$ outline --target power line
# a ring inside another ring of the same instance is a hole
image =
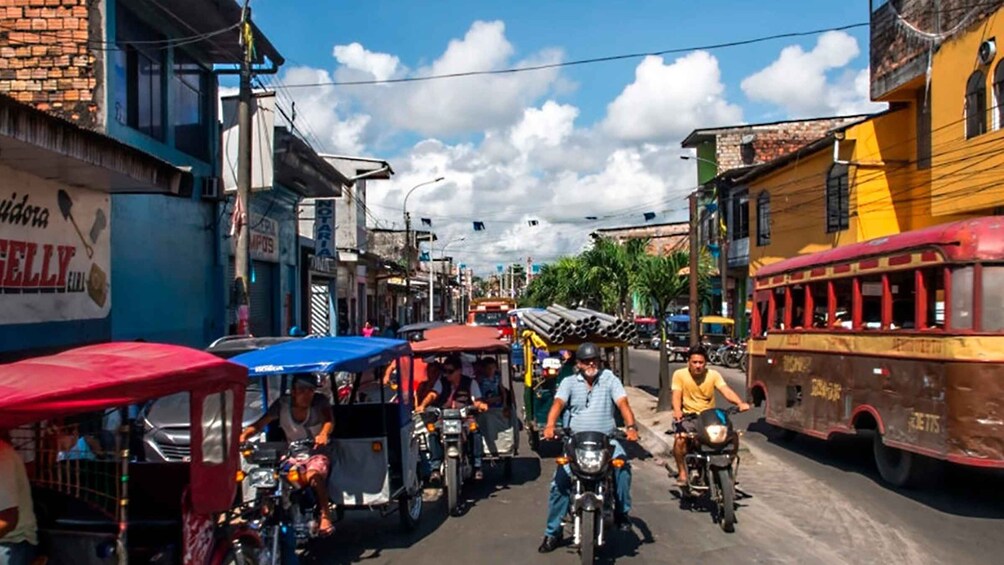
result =
[[[776,40],[811,36],[833,31],[844,31],[869,26],[868,21],[807,31],[783,33],[743,40],[695,46],[673,48],[656,51],[623,54],[561,62],[493,70],[467,71],[434,75],[375,80],[343,81],[330,81],[287,85],[288,88],[311,88],[327,86],[353,86],[410,83],[455,78],[495,75],[512,74],[622,60],[682,53],[699,50],[713,50],[748,45]]]

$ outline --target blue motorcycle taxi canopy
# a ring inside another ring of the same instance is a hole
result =
[[[383,338],[354,337],[341,337],[304,338],[245,353],[231,358],[231,362],[248,367],[250,377],[284,374],[329,373],[334,371],[359,372],[390,363],[402,357],[411,357],[411,349],[407,341]]]

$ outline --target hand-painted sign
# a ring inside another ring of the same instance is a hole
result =
[[[0,325],[35,323],[105,318],[110,310],[110,254],[109,197],[105,194],[89,190],[66,187],[11,170],[0,182],[0,313]]]
[[[331,200],[316,200],[315,205],[314,236],[315,244],[315,255],[318,257],[335,257],[335,244],[334,240],[335,226],[335,217],[334,202]]]
[[[277,263],[280,259],[279,234],[279,223],[272,219],[252,212],[249,216],[249,255],[253,260]],[[236,238],[230,238],[230,253],[234,255],[236,248]]]
[[[255,214],[251,214],[249,236],[249,252],[252,259],[269,262],[278,262],[280,257],[279,242],[279,224],[273,219]]]

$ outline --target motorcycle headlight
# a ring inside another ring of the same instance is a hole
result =
[[[576,464],[583,472],[592,474],[600,472],[606,462],[607,452],[603,450],[595,450],[575,449]]]
[[[728,432],[727,426],[718,424],[714,424],[705,427],[705,431],[709,442],[715,444],[724,442],[727,438]]]
[[[271,469],[263,468],[257,468],[249,471],[246,476],[249,486],[259,489],[268,489],[276,487],[276,477],[274,473]]]
[[[443,432],[446,434],[460,434],[462,431],[462,422],[458,420],[445,420],[443,423]]]

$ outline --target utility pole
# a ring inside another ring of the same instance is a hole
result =
[[[251,70],[253,43],[253,35],[250,28],[251,10],[249,6],[249,0],[245,0],[242,18],[242,44],[244,51],[240,74],[238,108],[238,154],[237,177],[237,204],[238,227],[235,249],[235,278],[233,282],[233,303],[236,307],[237,334],[250,334],[249,322],[250,318],[249,279],[249,237],[248,210],[252,179]]]
[[[404,245],[403,247],[404,255],[405,277],[406,287],[405,300],[404,319],[402,323],[406,325],[410,322],[411,294],[411,264],[410,260],[411,252],[411,232],[410,213],[404,211],[405,231]]]
[[[699,312],[698,279],[698,191],[694,191],[689,197],[690,230],[689,235],[689,306],[690,328],[690,343],[693,347],[698,344],[700,319]]]

